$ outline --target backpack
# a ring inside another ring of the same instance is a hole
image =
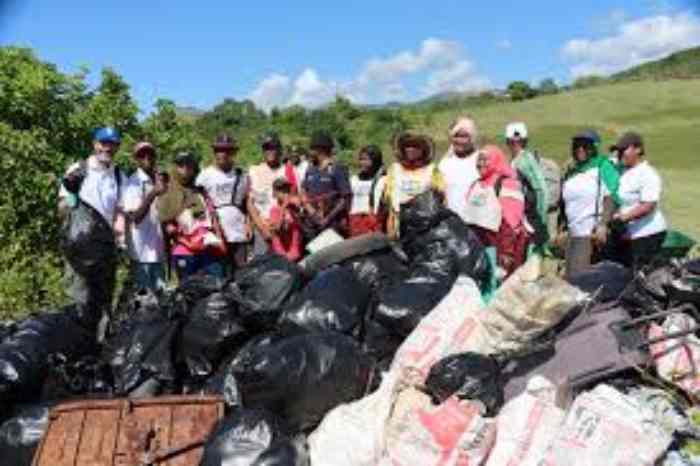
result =
[[[525,207],[524,212],[525,217],[533,230],[532,236],[533,242],[537,247],[547,243],[549,236],[547,226],[541,218],[537,208],[537,197],[536,193],[528,179],[518,170],[516,170],[517,178],[520,183],[523,194]],[[500,177],[496,182],[494,188],[497,196],[500,196],[502,184],[504,177]]]
[[[561,170],[559,166],[553,159],[541,158],[539,154],[535,151],[534,155],[540,166],[546,182],[548,195],[548,212],[556,211],[558,209],[561,193],[561,180],[562,182]]]

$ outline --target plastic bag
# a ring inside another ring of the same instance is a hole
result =
[[[377,304],[371,318],[382,325],[395,335],[405,337],[410,334],[424,316],[430,312],[447,294],[450,290],[457,277],[454,269],[448,259],[438,259],[432,262],[413,266],[407,278],[395,282],[380,290],[377,296]]]
[[[456,396],[461,399],[477,400],[483,403],[488,415],[494,415],[503,403],[503,391],[498,363],[494,358],[474,353],[464,353],[450,356],[440,361],[432,367],[426,381],[426,390],[432,397],[434,402],[439,404],[452,396]]]
[[[205,378],[212,374],[223,358],[244,341],[246,334],[246,329],[242,326],[236,302],[225,292],[215,292],[198,302],[194,307],[189,318],[182,328],[180,340],[178,344],[179,354],[183,360],[189,376],[196,379]]]
[[[276,442],[284,438],[282,429],[277,419],[271,413],[261,410],[235,409],[232,413],[218,423],[205,444],[200,466],[251,466],[255,464],[258,458]]]
[[[386,252],[379,252],[355,258],[344,262],[343,266],[350,268],[353,272],[355,276],[361,283],[375,291],[379,289],[383,283],[393,280],[399,279],[407,274],[408,270],[407,266],[393,250]]]
[[[497,417],[497,434],[495,444],[489,455],[487,466],[539,466],[544,458],[550,443],[553,439],[564,419],[566,406],[557,404],[561,389],[542,377],[536,376],[529,381],[527,390],[505,404]]]
[[[420,323],[399,348],[392,363],[392,371],[398,371],[413,384],[422,385],[432,366],[441,359],[452,354],[481,349],[485,349],[485,342],[483,338],[483,329],[477,316],[483,308],[480,292],[473,280],[465,276],[460,276],[448,294]]]
[[[533,256],[509,278],[495,293],[486,310],[480,314],[480,320],[484,327],[488,339],[489,353],[495,354],[503,352],[521,350],[535,338],[559,323],[577,307],[585,303],[588,295],[575,287],[555,276],[548,276],[543,273],[542,260],[539,256]]]
[[[335,333],[294,336],[277,341],[260,342],[256,347],[247,348],[239,353],[230,366],[231,373],[238,384],[244,406],[250,408],[264,408],[280,415],[294,432],[315,426],[329,410],[338,405],[361,397],[365,392],[372,367],[370,361],[351,338]]]
[[[311,464],[316,465],[351,466],[375,466],[383,456],[385,441],[385,428],[393,409],[398,392],[398,379],[396,374],[388,373],[377,390],[368,396],[354,402],[340,405],[328,413],[318,427],[308,438]]]
[[[278,325],[280,331],[284,334],[290,335],[300,333],[315,333],[329,331],[333,331],[350,335],[359,335],[361,324],[364,318],[370,299],[370,289],[356,279],[353,273],[348,268],[335,267],[319,273],[287,307],[281,316]]]
[[[568,278],[568,282],[585,292],[596,296],[597,299],[604,302],[618,299],[633,277],[631,270],[626,268],[620,264],[612,262],[601,262],[579,272]]]
[[[228,289],[239,303],[239,310],[245,326],[254,331],[266,330],[274,327],[285,305],[295,293],[301,289],[303,284],[303,278],[301,270],[298,265],[288,261],[282,256],[271,254],[256,257],[244,267],[238,270],[235,275],[235,279]]]
[[[657,372],[661,378],[679,387],[692,396],[696,397],[700,396],[700,338],[692,334],[660,341],[650,346],[650,352],[656,366]],[[648,334],[650,340],[691,329],[697,326],[697,322],[687,314],[675,314],[666,318],[662,325],[652,324],[649,329]]]
[[[0,345],[0,401],[32,401],[37,398],[48,373],[49,354],[60,353],[70,360],[76,359],[88,354],[94,354],[96,347],[96,340],[94,332],[82,326],[82,315],[75,306],[69,306],[56,313],[45,313],[27,319],[19,324],[16,331]]]
[[[568,465],[573,466],[625,466],[629,465],[650,466],[656,464],[657,459],[661,457],[671,443],[672,437],[655,421],[653,412],[633,398],[629,397],[606,385],[600,385],[592,391],[584,393],[577,397],[568,412],[566,418],[547,451],[545,460],[541,464],[548,466]]]
[[[91,355],[86,356],[77,360],[69,360],[61,353],[49,355],[49,373],[43,387],[41,398],[45,400],[60,400],[78,397],[85,398],[113,396],[114,390],[114,384],[109,364]]]
[[[133,315],[127,321],[123,322],[117,334],[106,343],[106,349],[107,357],[112,368],[116,392],[120,394],[127,394],[152,377],[161,383],[172,383],[177,379],[174,363],[176,337],[181,327],[181,321],[175,317],[171,319],[165,316],[162,310],[156,309],[143,309]]]
[[[420,402],[402,412],[395,413],[396,419],[392,419],[387,432],[387,453],[379,466],[406,466],[410,465],[441,466],[481,465],[486,459],[495,439],[496,432],[494,423],[481,416],[481,408],[476,403],[461,402],[455,398],[451,398],[438,406],[434,406]]]
[[[0,425],[0,460],[3,465],[12,466],[31,466],[34,454],[48,426],[50,404],[40,404],[22,410],[18,415],[6,421]]]

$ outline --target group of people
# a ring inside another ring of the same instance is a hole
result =
[[[474,119],[461,116],[448,127],[449,149],[440,161],[435,160],[435,147],[430,137],[406,131],[393,140],[394,160],[387,168],[380,147],[368,144],[357,152],[357,173],[351,176],[348,168],[334,157],[334,138],[322,131],[312,135],[308,149],[297,145],[285,148],[276,132],[265,133],[260,141],[262,161],[246,170],[235,163],[239,146],[231,135],[219,135],[212,144],[214,163],[201,169],[195,153],[178,153],[170,170],[159,169],[157,148],[147,141],[136,144],[132,152],[136,170],[131,176],[123,176],[112,160],[122,141],[114,128],[102,128],[94,134],[94,154],[69,168],[62,182],[59,207],[63,213],[81,201],[96,209],[110,224],[131,257],[133,278],[139,287],[157,289],[165,284],[167,268],[172,267],[180,280],[201,273],[225,277],[255,256],[273,252],[294,261],[302,260],[308,243],[330,230],[344,239],[381,231],[396,239],[401,235],[400,207],[428,189],[438,193],[445,206],[469,224],[493,254],[494,264],[504,279],[524,263],[529,254],[544,254],[566,234],[566,272],[572,274],[605,257],[637,268],[649,262],[663,243],[667,225],[659,206],[662,188],[661,178],[646,159],[642,136],[627,132],[612,148],[614,155],[601,154],[599,135],[591,130],[574,135],[571,142],[572,161],[562,178],[547,176],[544,161],[530,149],[526,123],[513,121],[504,129],[505,150],[496,144],[478,145],[479,135]]]

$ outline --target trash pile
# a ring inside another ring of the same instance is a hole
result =
[[[567,282],[545,270],[542,258],[533,257],[484,301],[492,275],[483,245],[462,221],[439,206],[431,192],[418,197],[402,209],[400,245],[376,237],[346,241],[315,253],[302,267],[273,255],[256,258],[227,281],[198,276],[159,296],[138,291],[125,303],[126,312],[110,323],[103,343],[97,343],[94,312],[80,304],[0,326],[0,458],[16,466],[28,465],[48,423],[50,407],[67,400],[202,394],[224,396],[227,412],[207,439],[200,465],[386,466],[415,465],[552,465],[700,465],[700,411],[694,407],[700,392],[700,312],[700,262],[670,262],[636,275],[615,264],[601,263]]]

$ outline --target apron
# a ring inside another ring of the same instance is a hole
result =
[[[464,221],[468,224],[477,226],[493,232],[499,232],[502,220],[502,208],[494,188],[489,186],[484,186],[481,182],[477,181],[472,186],[467,196],[467,205],[464,214]]]

